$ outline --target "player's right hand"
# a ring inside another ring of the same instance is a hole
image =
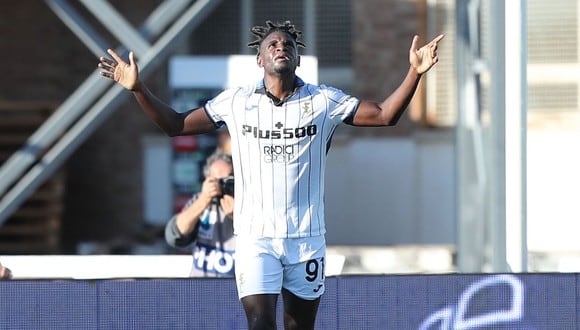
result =
[[[113,80],[128,90],[133,91],[137,89],[139,84],[139,78],[138,67],[134,58],[134,53],[129,51],[129,63],[125,62],[114,50],[108,48],[107,52],[112,56],[113,60],[105,57],[100,57],[98,66],[101,70],[100,74],[105,77]]]

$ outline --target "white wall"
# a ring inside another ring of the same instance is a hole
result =
[[[410,138],[378,138],[339,140],[334,142],[329,154],[326,178],[326,206],[327,240],[330,245],[383,245],[406,244],[455,244],[455,184],[453,146],[453,140],[450,134],[433,133]]]
[[[528,247],[529,251],[580,251],[580,177],[580,132],[574,131],[528,131],[527,193]]]
[[[410,138],[399,138],[336,140],[331,149],[327,166],[326,189],[327,239],[331,245],[455,244],[455,175],[453,135],[430,133]],[[580,252],[580,178],[580,131],[536,131],[528,130],[527,142],[527,221],[528,251],[533,252]]]

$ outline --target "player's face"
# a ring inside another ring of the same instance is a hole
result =
[[[298,64],[299,59],[297,53],[297,47],[296,43],[291,36],[283,32],[273,32],[264,39],[261,44],[260,54],[258,57],[258,62],[259,66],[264,68],[267,73],[281,75],[294,72]]]

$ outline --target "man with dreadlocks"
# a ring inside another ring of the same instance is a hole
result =
[[[305,45],[299,40],[301,34],[289,21],[276,25],[268,20],[265,26],[255,26],[250,30],[258,39],[248,45],[257,49],[257,65],[263,69],[263,79],[249,86],[227,89],[201,107],[180,114],[155,97],[139,79],[138,67],[131,51],[128,63],[112,50],[108,50],[113,60],[101,56],[99,66],[103,76],[112,79],[132,92],[145,113],[169,136],[208,133],[225,124],[230,131],[235,183],[234,228],[237,240],[235,273],[238,293],[246,314],[249,329],[276,329],[276,303],[281,292],[284,305],[284,324],[286,329],[313,329],[320,299],[324,291],[325,224],[324,217],[324,171],[327,153],[333,133],[338,126],[344,123],[354,126],[391,126],[396,124],[414,94],[421,77],[438,61],[437,46],[443,35],[437,37],[423,47],[418,47],[418,36],[413,37],[409,54],[410,67],[400,86],[382,102],[364,101],[331,87],[312,85],[301,80],[295,73],[300,61],[296,47]]]

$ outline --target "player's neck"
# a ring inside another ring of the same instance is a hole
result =
[[[296,78],[295,74],[287,74],[289,75],[277,76],[266,75],[264,78],[264,84],[266,91],[278,98],[282,100],[293,93],[296,87]]]

